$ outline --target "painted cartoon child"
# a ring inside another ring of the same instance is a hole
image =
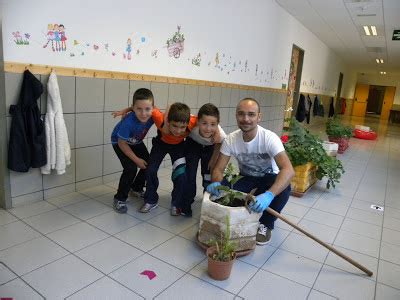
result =
[[[130,38],[128,38],[127,41],[127,48],[126,46],[127,58],[129,60],[131,60],[132,44],[132,42]]]
[[[55,51],[54,44],[54,36],[55,38],[54,33],[53,24],[48,24],[47,41],[47,43],[42,47],[45,48],[46,48],[51,41],[52,50]]]
[[[59,30],[59,26],[58,24],[54,24],[53,30],[54,32],[54,40],[56,45],[55,49],[56,51],[60,51],[61,50],[61,46],[60,43],[61,39]],[[53,50],[54,52],[54,47]]]
[[[63,51],[66,51],[66,43],[67,37],[65,35],[65,30],[64,25],[60,24],[59,27],[59,32],[61,43],[61,49],[59,50]]]

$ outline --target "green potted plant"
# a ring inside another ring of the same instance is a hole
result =
[[[329,156],[324,149],[322,145],[322,140],[318,137],[312,134],[306,129],[301,126],[295,119],[291,119],[288,132],[288,140],[284,144],[285,149],[294,168],[296,173],[295,180],[297,175],[309,171],[310,173],[305,177],[309,182],[305,185],[313,183],[313,176],[317,179],[322,179],[323,177],[327,177],[327,188],[335,187],[335,183],[338,183],[340,178],[344,171],[342,163],[334,157]],[[298,192],[303,192],[310,186],[303,186],[303,190]],[[292,188],[297,186],[295,185],[300,181],[294,181]]]
[[[201,210],[199,229],[197,237],[199,244],[204,248],[208,247],[208,241],[219,239],[221,235],[225,233],[225,238],[227,237],[236,243],[236,251],[240,254],[250,253],[256,246],[256,238],[261,213],[249,213],[248,204],[251,204],[246,202],[246,198],[247,194],[242,192],[238,191],[232,189],[233,185],[242,177],[239,172],[233,164],[229,163],[224,173],[224,177],[228,180],[229,186],[220,186],[222,197],[213,198],[208,192],[204,192]],[[225,217],[229,216],[229,226],[227,227]],[[228,235],[226,229],[230,230]]]
[[[229,278],[236,255],[236,246],[235,242],[231,241],[230,236],[230,222],[228,214],[225,218],[226,228],[225,233],[221,233],[219,239],[210,241],[209,244],[210,247],[207,249],[208,265],[208,273],[210,277],[216,280],[224,280]]]
[[[350,126],[346,126],[341,123],[339,119],[335,116],[336,117],[330,118],[328,119],[326,123],[326,133],[330,142],[334,142],[338,144],[338,146],[339,144],[338,153],[342,153],[348,148],[349,144],[349,140],[352,135],[352,129]]]

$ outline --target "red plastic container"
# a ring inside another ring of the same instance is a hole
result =
[[[353,134],[353,136],[360,139],[370,140],[374,140],[378,137],[377,136],[376,132],[372,131],[363,131],[358,129],[354,129]]]

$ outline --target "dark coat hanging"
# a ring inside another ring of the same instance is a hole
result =
[[[334,115],[334,99],[335,98],[331,97],[330,104],[329,108],[328,117],[333,117]]]
[[[299,122],[303,122],[306,116],[306,109],[305,96],[302,94],[300,94],[298,105],[296,113],[296,120]]]
[[[30,71],[26,70],[23,76],[23,81],[20,93],[18,104],[10,106],[9,112],[12,116],[8,153],[8,168],[14,171],[21,172],[28,172],[30,167],[37,168],[45,165],[47,161],[46,158],[46,147],[45,134],[43,120],[41,119],[40,112],[37,101],[43,92],[43,87],[41,83]]]
[[[311,111],[312,107],[312,103],[311,99],[309,95],[307,95],[306,112],[306,120],[308,125],[310,123]]]

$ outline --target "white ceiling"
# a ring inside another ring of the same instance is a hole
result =
[[[322,41],[349,65],[353,66],[358,72],[371,73],[378,73],[385,70],[389,74],[400,74],[400,41],[392,41],[393,29],[400,29],[400,0],[275,0],[278,4],[318,37]],[[366,36],[363,29],[362,25],[375,25],[379,34],[376,36]],[[375,58],[384,58],[384,64],[377,64]]]

